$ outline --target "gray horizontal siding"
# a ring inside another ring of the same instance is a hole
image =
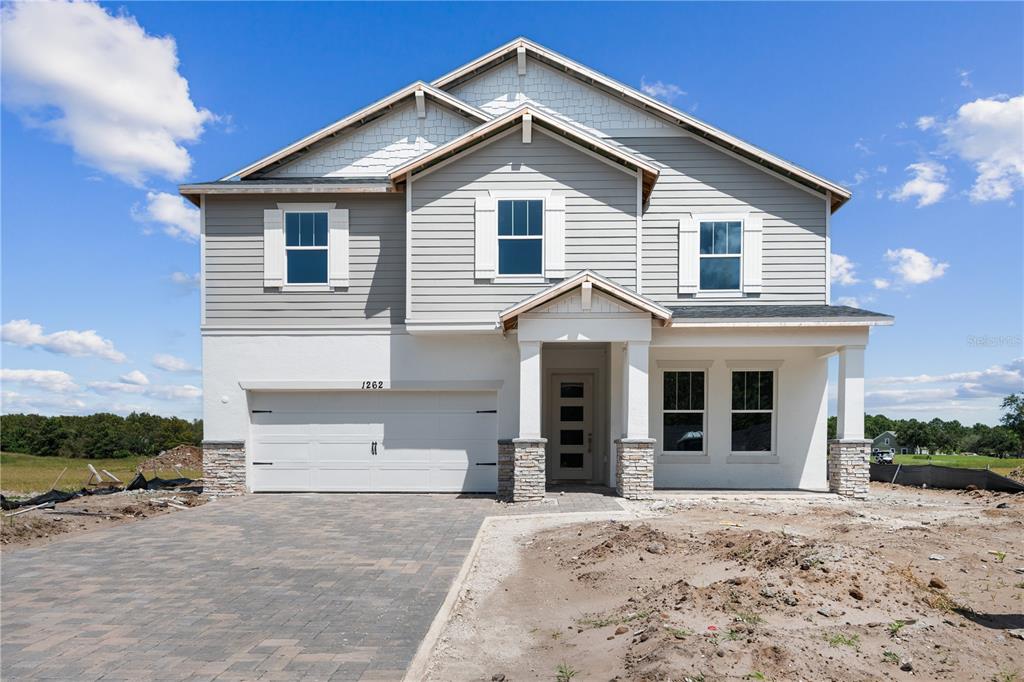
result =
[[[276,196],[207,196],[206,201],[205,274],[206,278],[206,324],[211,325],[319,325],[377,319],[399,325],[404,321],[405,267],[405,195],[378,195],[370,197],[354,197],[350,195],[300,195],[284,197]],[[335,202],[338,208],[348,208],[350,224],[350,288],[331,292],[282,291],[263,288],[263,210],[277,207],[277,203],[314,203]]]
[[[523,144],[518,131],[464,156],[414,181],[412,190],[411,287],[410,318],[420,320],[440,319],[493,320],[495,314],[542,289],[547,285],[498,284],[474,279],[475,227],[475,199],[491,190],[558,191],[566,197],[565,230],[566,271],[570,274],[590,267],[630,288],[635,288],[636,258],[636,178],[544,134],[535,131],[531,144]]]
[[[761,297],[744,299],[742,303],[825,303],[827,277],[824,198],[815,196],[690,137],[651,137],[622,140],[631,148],[656,161],[664,167],[653,191],[643,222],[643,294],[666,306],[708,302],[678,296],[678,234],[673,220],[682,212],[707,213],[745,209],[763,214],[763,291]]]

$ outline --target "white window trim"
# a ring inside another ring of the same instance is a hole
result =
[[[285,232],[283,241],[284,245],[284,258],[283,262],[284,278],[281,292],[298,291],[308,292],[313,291],[331,291],[335,290],[330,285],[330,250],[331,246],[330,211],[336,208],[336,203],[277,203],[278,209],[282,211],[282,228]],[[287,242],[287,217],[288,213],[326,213],[328,221],[327,238],[327,247],[318,246],[308,247],[288,247]],[[326,282],[302,283],[292,283],[288,281],[288,264],[287,253],[291,250],[323,250],[327,255],[328,269]]]
[[[708,369],[711,363],[658,363],[658,385],[656,393],[656,398],[660,416],[658,424],[659,430],[657,441],[658,445],[658,456],[668,461],[704,460],[709,457],[708,418],[708,392],[709,384]],[[664,381],[666,372],[682,372],[701,373],[704,378],[704,406],[702,410],[664,410]],[[688,413],[702,413],[703,446],[701,451],[686,451],[666,450],[664,442],[664,414]]]
[[[501,190],[488,192],[495,200],[495,236],[496,240],[495,253],[495,276],[491,283],[510,284],[542,284],[548,281],[545,275],[545,241],[547,237],[547,222],[546,218],[547,200],[550,195],[550,191],[532,194],[526,194]],[[500,244],[502,240],[538,240],[538,237],[530,235],[500,235],[500,204],[504,201],[537,201],[541,201],[542,233],[539,238],[541,245],[541,252],[540,271],[536,273],[514,274],[501,274],[500,269]]]
[[[770,461],[778,459],[777,437],[778,431],[779,407],[778,401],[779,395],[779,378],[781,362],[758,362],[740,363],[730,362],[727,364],[729,371],[729,443],[730,447],[728,461],[737,463]],[[732,408],[732,374],[736,372],[753,372],[771,371],[773,375],[773,382],[772,410],[736,410]],[[770,451],[740,451],[732,450],[732,418],[734,414],[761,414],[771,412],[771,438]]]
[[[697,274],[697,291],[694,298],[739,298],[744,296],[744,256],[746,251],[745,236],[746,224],[750,211],[731,213],[716,213],[696,214],[692,215],[697,228],[697,245],[698,251]],[[740,222],[741,250],[739,257],[739,287],[735,289],[702,289],[700,283],[700,266],[703,258],[735,258],[738,254],[700,254],[700,240],[701,222],[725,221]]]

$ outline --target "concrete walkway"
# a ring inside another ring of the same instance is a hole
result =
[[[400,680],[463,563],[484,517],[497,514],[621,510],[616,498],[588,492],[549,495],[549,503],[511,507],[483,497],[444,495],[255,495],[217,501],[198,508],[60,540],[38,548],[4,551],[2,559],[2,645],[0,675],[5,680]]]

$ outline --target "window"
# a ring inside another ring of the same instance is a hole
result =
[[[742,227],[742,221],[700,221],[700,254],[699,277],[701,290],[740,290]]]
[[[287,212],[285,216],[286,276],[287,284],[328,284],[328,212]]]
[[[732,371],[732,396],[731,451],[736,452],[771,452],[773,439],[774,388],[774,371]]]
[[[497,204],[498,214],[498,275],[543,275],[543,200],[499,200]]]
[[[701,371],[665,371],[663,375],[663,441],[662,448],[664,452],[679,452],[700,453],[704,452],[705,415],[705,373]]]

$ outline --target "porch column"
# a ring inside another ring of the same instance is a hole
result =
[[[865,345],[850,345],[839,348],[838,394],[837,407],[837,438],[829,442],[828,455],[828,474],[830,491],[845,496],[863,500],[868,496],[870,476],[870,455],[871,441],[864,438],[864,363]]]
[[[864,366],[865,346],[843,346],[839,350],[837,437],[840,440],[864,440]]]
[[[645,499],[653,496],[654,484],[653,478],[654,464],[654,439],[649,437],[649,341],[628,341],[624,348],[623,377],[624,411],[623,438],[616,440],[616,489],[618,494],[629,499]]]
[[[498,456],[498,496],[511,502],[522,502],[542,500],[545,494],[546,482],[546,440],[541,437],[541,343],[537,341],[520,341],[519,345],[520,353],[519,410],[519,426],[518,437],[508,441],[499,441]]]
[[[518,437],[522,439],[529,438],[536,439],[541,437],[541,343],[537,341],[523,341],[519,343],[520,352],[519,427]]]
[[[648,403],[649,383],[648,379],[649,357],[649,342],[628,341],[625,345],[625,356],[623,366],[624,409],[625,421],[623,432],[625,437],[630,439],[647,438],[649,434]]]

